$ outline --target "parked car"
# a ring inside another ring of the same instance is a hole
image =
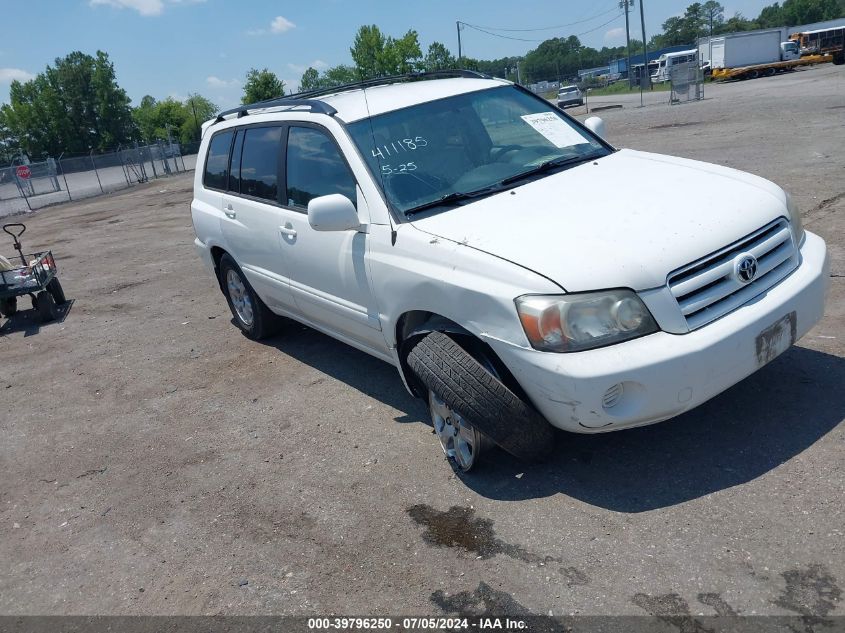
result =
[[[696,161],[612,147],[603,137],[603,123],[595,116],[582,124],[520,86],[463,72],[389,79],[238,107],[205,124],[191,207],[198,254],[218,280],[237,325],[250,339],[269,337],[288,316],[396,366],[409,392],[427,401],[436,435],[457,469],[470,470],[488,446],[497,445],[523,459],[541,459],[553,445],[552,427],[582,433],[614,431],[662,421],[692,409],[758,370],[799,340],[822,316],[828,279],[828,256],[823,239],[803,229],[797,207],[779,186],[751,174]],[[665,185],[661,196],[654,196],[654,177]]]
[[[583,106],[584,103],[582,91],[575,85],[560,87],[557,98],[558,106],[564,108],[570,106]]]

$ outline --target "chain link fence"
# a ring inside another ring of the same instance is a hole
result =
[[[699,100],[703,99],[703,85],[704,79],[703,72],[697,60],[683,63],[672,66],[670,70],[671,91],[670,98],[670,104],[676,104]]]
[[[186,166],[179,144],[160,142],[154,144],[122,148],[109,152],[82,156],[50,158],[40,162],[0,168],[0,217],[34,210],[53,204],[95,196],[127,188],[140,183],[193,169],[196,160],[190,160],[190,166]]]

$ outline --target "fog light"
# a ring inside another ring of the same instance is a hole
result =
[[[624,392],[624,388],[622,383],[618,383],[608,388],[603,396],[602,401],[602,406],[605,410],[610,409],[618,403]]]

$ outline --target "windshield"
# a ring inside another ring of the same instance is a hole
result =
[[[372,170],[380,179],[385,196],[402,214],[446,198],[456,200],[460,195],[490,193],[513,182],[534,168],[538,173],[553,160],[571,164],[609,154],[609,150],[552,108],[548,102],[510,86],[503,86],[420,104],[359,121],[348,125],[349,132]]]

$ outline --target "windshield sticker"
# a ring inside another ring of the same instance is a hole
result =
[[[520,117],[558,148],[568,147],[588,142],[575,130],[556,114],[552,112],[543,112],[534,114],[524,115]]]

